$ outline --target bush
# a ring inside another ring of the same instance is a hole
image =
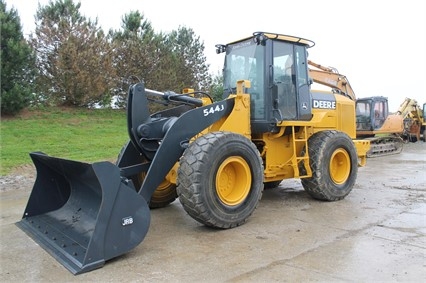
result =
[[[2,91],[1,98],[1,113],[4,114],[14,115],[18,113],[29,105],[31,93],[30,90],[20,85],[15,84],[10,90],[6,91]]]

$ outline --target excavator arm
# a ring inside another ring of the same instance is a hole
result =
[[[411,136],[416,136],[416,141],[421,139],[420,138],[421,129],[425,130],[424,129],[424,125],[422,126],[424,119],[423,115],[422,110],[416,100],[410,98],[406,98],[401,104],[396,114],[401,116],[404,122],[404,128],[407,134],[409,140],[411,140]]]
[[[408,118],[413,119],[418,119],[423,116],[422,115],[422,111],[419,105],[416,100],[408,98],[406,98],[402,104],[400,106],[397,112],[397,114],[402,115],[404,119]]]
[[[333,89],[333,91],[349,97],[354,101],[356,101],[356,97],[354,92],[346,76],[343,75],[338,72],[337,69],[330,67],[326,67],[316,63],[308,59],[308,64],[316,68],[316,69],[309,68],[309,74],[313,81],[320,84],[327,86]]]

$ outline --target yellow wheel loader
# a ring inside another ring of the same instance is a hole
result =
[[[116,164],[101,162],[90,164],[48,156],[40,152],[29,153],[37,169],[37,177],[22,219],[16,224],[75,275],[104,266],[104,262],[125,253],[137,246],[144,238],[150,226],[150,207],[162,207],[178,198],[184,209],[192,218],[205,225],[222,229],[233,228],[246,222],[259,203],[264,187],[276,187],[283,179],[300,178],[305,191],[317,200],[332,201],[343,199],[350,193],[356,180],[358,167],[365,165],[369,141],[356,140],[355,101],[349,96],[342,94],[311,93],[307,56],[307,48],[314,46],[312,41],[298,37],[256,31],[252,36],[224,45],[216,45],[218,53],[225,52],[224,73],[224,100],[215,102],[206,94],[187,89],[180,94],[150,90],[142,82],[129,87],[127,117],[129,141],[120,153]],[[149,113],[148,102],[153,97],[174,106],[155,113]]]

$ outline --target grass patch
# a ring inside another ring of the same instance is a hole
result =
[[[35,151],[40,151],[52,156],[86,162],[91,162],[116,159],[122,147],[128,139],[126,120],[126,112],[122,110],[102,109],[86,109],[53,108],[42,110],[29,110],[14,118],[2,118],[1,125],[1,144],[0,175],[7,175],[16,167],[32,163],[29,153]]]

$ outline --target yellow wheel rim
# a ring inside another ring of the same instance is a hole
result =
[[[167,180],[163,180],[157,188],[154,193],[158,193],[159,194],[164,193],[165,190],[166,192],[170,190],[170,186],[174,185],[173,184]]]
[[[169,188],[175,184],[172,183],[166,179],[164,179],[157,188],[154,192],[155,195],[161,195],[168,192],[171,189]],[[145,172],[138,175],[140,176],[139,178],[142,184],[146,176],[146,174]]]
[[[227,205],[231,205],[232,206],[237,205],[243,202],[249,193],[252,181],[250,168],[246,161],[242,158],[238,156],[233,156],[228,158],[219,166],[216,177],[216,188],[217,194],[220,200]]]
[[[350,159],[349,155],[347,151],[342,149],[338,149],[332,154],[334,155],[331,156],[329,168],[330,166],[330,176],[334,183],[339,184],[343,184],[348,178],[350,174],[351,166]]]

